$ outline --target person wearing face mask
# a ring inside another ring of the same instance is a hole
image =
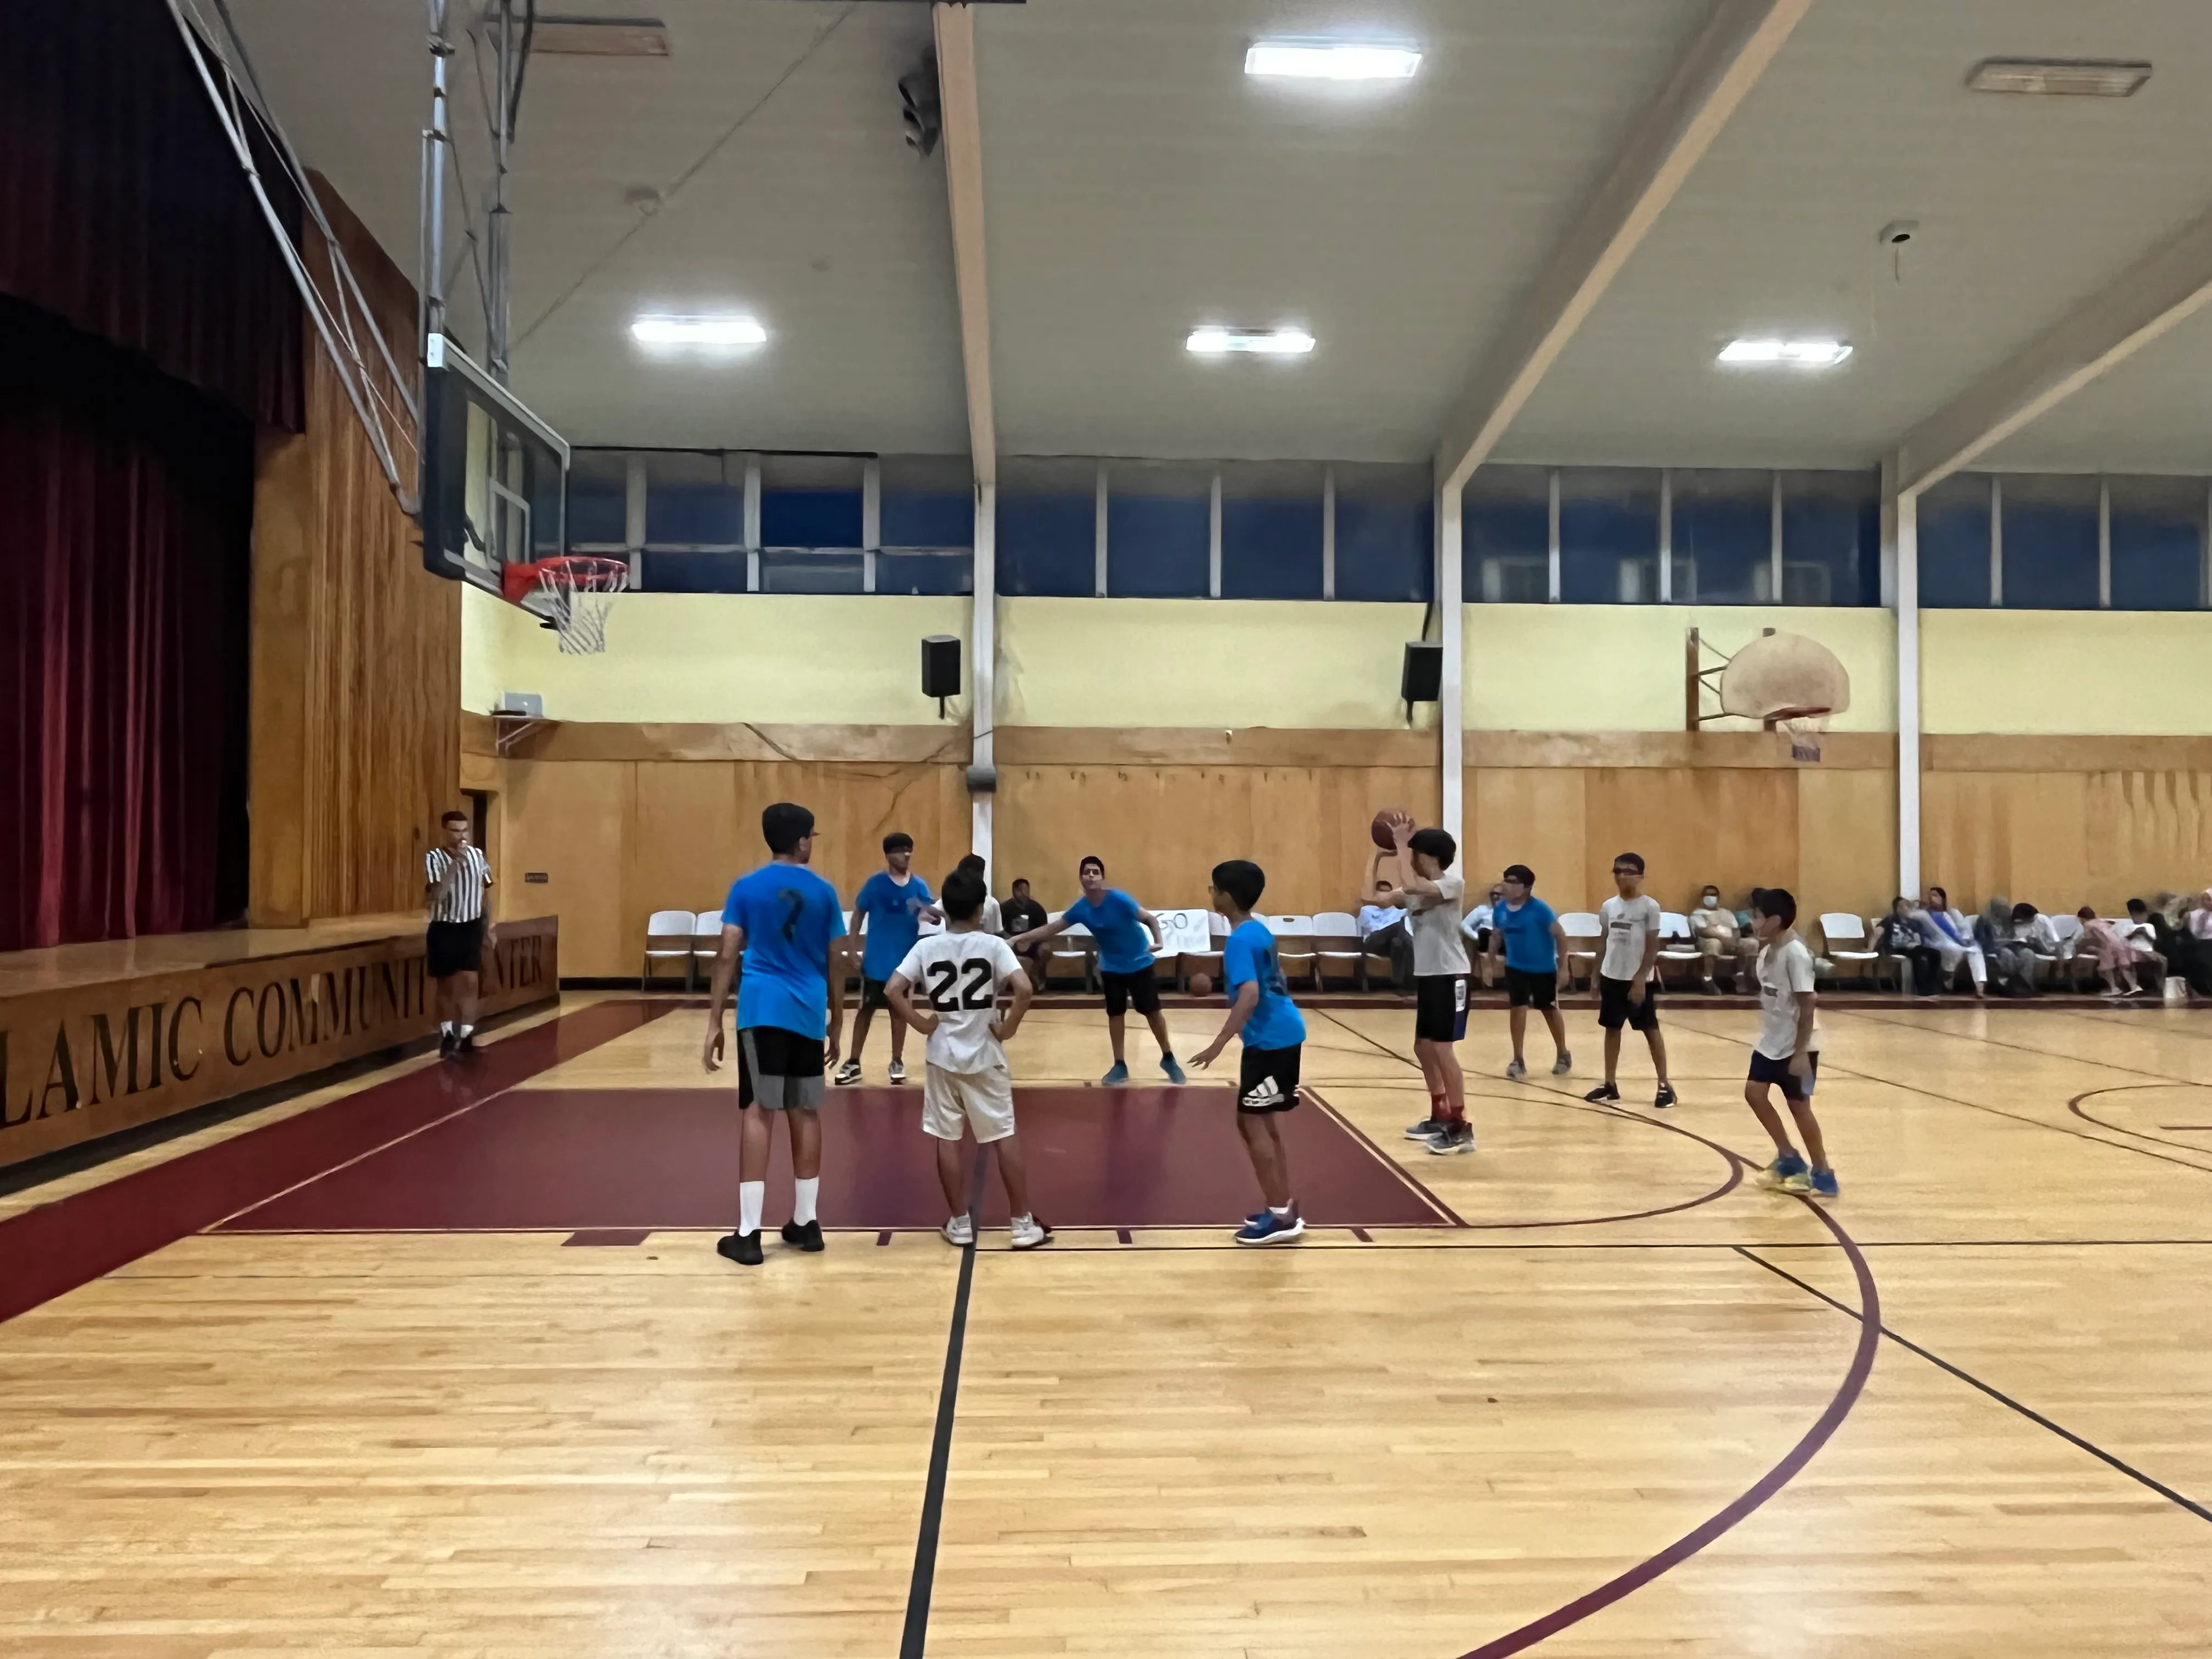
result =
[[[1716,963],[1725,961],[1732,984],[1740,982],[1747,946],[1734,914],[1723,906],[1718,888],[1710,883],[1702,890],[1698,904],[1689,918],[1700,958],[1701,988],[1707,994],[1717,994],[1718,988],[1715,981]]]

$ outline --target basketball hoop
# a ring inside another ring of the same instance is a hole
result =
[[[1810,638],[1766,629],[1728,659],[1718,670],[1697,669],[1689,684],[1693,696],[1716,678],[1721,709],[1717,717],[1697,713],[1697,725],[1716,717],[1757,720],[1766,731],[1780,729],[1789,733],[1792,761],[1817,763],[1821,757],[1820,738],[1832,716],[1850,708],[1850,676],[1838,659],[1826,647]],[[1702,648],[1694,629],[1691,636],[1692,651]]]
[[[626,560],[609,556],[571,555],[507,564],[502,570],[507,598],[538,616],[557,633],[561,651],[571,654],[600,653],[605,650],[605,624],[612,598],[628,588],[631,570]]]
[[[1767,718],[1764,723],[1769,730],[1778,728],[1787,733],[1790,741],[1790,751],[1792,761],[1816,763],[1821,759],[1820,735],[1826,730],[1832,710],[1825,708],[1803,708],[1781,711]]]

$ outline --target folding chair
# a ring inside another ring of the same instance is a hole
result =
[[[1364,990],[1366,955],[1361,947],[1357,920],[1351,912],[1319,913],[1313,917],[1316,990],[1326,989],[1326,973],[1332,968],[1340,966]]]
[[[687,988],[696,983],[690,976],[694,945],[695,913],[689,910],[661,910],[652,913],[648,920],[643,963],[641,966],[640,991],[649,990],[655,963],[664,961],[680,961],[687,964]]]
[[[1586,961],[1589,964],[1585,981],[1594,981],[1598,970],[1603,933],[1602,921],[1595,913],[1574,912],[1558,915],[1557,921],[1566,939],[1565,964],[1571,986],[1577,961]]]
[[[1860,977],[1874,988],[1879,988],[1874,969],[1881,959],[1879,952],[1869,948],[1869,934],[1864,920],[1852,913],[1822,913],[1819,922],[1825,947],[1824,953],[1839,972],[1847,964],[1856,965]]]

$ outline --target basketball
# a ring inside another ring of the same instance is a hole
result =
[[[1376,813],[1370,826],[1371,839],[1378,848],[1388,851],[1395,850],[1395,841],[1390,828],[1390,820],[1398,814],[1400,809],[1385,809]]]
[[[1189,988],[1192,994],[1202,997],[1210,995],[1213,988],[1213,981],[1209,975],[1201,972],[1191,975],[1189,981]]]

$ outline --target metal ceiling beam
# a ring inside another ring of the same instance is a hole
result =
[[[1916,495],[1964,467],[2059,403],[2164,334],[2212,301],[2212,213],[2209,213],[2143,256],[2106,287],[2075,307],[1908,434],[1899,447],[1896,464],[1898,490]]]
[[[973,469],[978,487],[995,489],[995,447],[982,193],[982,158],[972,11],[966,4],[936,3],[933,8],[941,112],[942,147],[945,155]]]
[[[1443,432],[1435,456],[1439,486],[1455,494],[1487,457],[1565,346],[1808,11],[1812,0],[1717,0],[1709,17],[1628,137],[1607,178],[1552,254],[1511,319],[1481,361]]]

